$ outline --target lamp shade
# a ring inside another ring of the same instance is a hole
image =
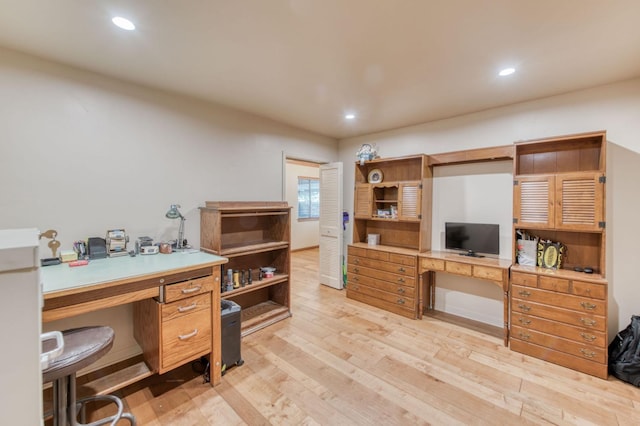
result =
[[[183,216],[178,209],[181,205],[173,204],[172,204],[167,212],[165,216],[170,219],[184,218]]]

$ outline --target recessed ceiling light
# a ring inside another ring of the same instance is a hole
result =
[[[507,76],[512,74],[515,72],[515,68],[506,68],[504,69],[503,69],[499,72],[499,76]]]
[[[125,18],[121,17],[114,17],[112,20],[113,23],[120,28],[130,31],[135,29],[135,25],[129,20]]]
[[[355,114],[351,113],[347,114],[345,114],[344,118],[348,120],[352,120],[355,119]]]

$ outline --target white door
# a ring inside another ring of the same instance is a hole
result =
[[[343,255],[343,229],[342,182],[343,178],[342,163],[331,163],[320,166],[320,240],[319,244],[320,250],[320,283],[338,289],[343,289],[342,269]]]

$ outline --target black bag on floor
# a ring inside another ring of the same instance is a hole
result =
[[[623,330],[619,332],[610,344],[608,348],[609,360],[609,370],[612,375],[624,381],[631,383],[636,386],[640,387],[640,316],[633,315],[631,319],[631,323]]]

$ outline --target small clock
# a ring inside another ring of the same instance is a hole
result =
[[[368,177],[368,182],[371,183],[378,183],[382,182],[383,176],[383,172],[379,169],[374,169],[369,172]]]

